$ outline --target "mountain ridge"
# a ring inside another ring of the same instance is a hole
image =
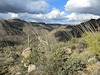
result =
[[[70,37],[81,37],[83,33],[85,33],[87,31],[95,32],[96,31],[100,31],[100,19],[92,19],[88,21],[81,23],[77,25],[73,25],[61,24],[52,24],[40,23],[32,22],[28,22],[18,19],[10,19],[6,20],[0,20],[0,33],[1,31],[0,36],[1,37],[0,40],[1,42],[4,41],[2,42],[6,41],[11,42],[11,40],[13,44],[13,42],[20,43],[18,42],[25,40],[23,39],[27,38],[27,30],[28,30],[32,31],[28,33],[30,33],[35,30],[37,30],[39,34],[41,34],[40,32],[44,33],[46,30],[48,33],[49,34],[53,32],[53,34],[57,39],[58,37],[58,41],[66,41],[66,39],[68,40],[72,38]]]

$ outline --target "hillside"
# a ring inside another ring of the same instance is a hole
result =
[[[100,30],[100,19],[94,20],[96,19],[92,19],[89,21],[85,22],[78,25],[69,25],[63,24],[65,25],[57,24],[48,24],[42,23],[28,22],[18,19],[11,19],[7,20],[0,20],[0,75],[100,75]]]
[[[37,33],[39,30],[44,33],[46,29],[46,32],[47,30],[48,34],[52,34],[53,32],[53,34],[59,41],[63,41],[70,40],[70,38],[75,37],[81,37],[82,34],[86,31],[98,31],[100,28],[100,19],[97,20],[93,19],[89,21],[82,23],[79,25],[69,25],[53,24],[49,24],[41,23],[29,22],[31,23],[18,19],[12,19],[7,20],[0,20],[0,33],[1,31],[0,36],[1,37],[0,40],[2,42],[1,45],[5,43],[2,43],[6,41],[6,44],[7,42],[12,44],[11,45],[17,44],[19,43],[23,43],[21,42],[27,38],[27,30],[31,30],[29,31],[31,32],[37,29]],[[7,44],[9,45],[11,44]],[[26,28],[28,29],[25,29]]]

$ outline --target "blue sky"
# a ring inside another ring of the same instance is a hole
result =
[[[53,8],[58,8],[59,10],[64,11],[64,6],[67,2],[67,0],[53,0],[55,1],[50,0],[48,1],[49,3],[52,7]]]
[[[27,21],[37,22],[54,23],[71,24],[78,24],[85,21],[92,19],[96,19],[100,18],[100,0],[0,0],[0,19],[10,19],[17,18]]]

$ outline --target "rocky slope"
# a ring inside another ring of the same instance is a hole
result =
[[[32,22],[28,22],[18,19],[12,19],[8,20],[0,20],[0,43],[1,41],[0,46],[12,45],[10,46],[12,46],[22,43],[22,41],[24,41],[27,37],[27,32],[32,33],[30,32],[34,32],[35,29],[40,35],[41,33],[39,32],[45,33],[46,30],[48,33],[49,34],[53,34],[58,40],[59,41],[63,41],[70,40],[72,36],[73,37],[81,37],[82,34],[87,31],[92,31],[90,32],[99,31],[100,29],[100,19],[96,20],[95,19],[91,19],[90,21],[85,22],[78,25],[69,25],[53,24],[38,23]],[[7,45],[4,45],[5,44]]]
[[[73,73],[77,71],[83,72],[85,73],[90,66],[91,69],[91,65],[89,65],[88,60],[89,60],[98,65],[91,64],[95,66],[93,71],[97,70],[98,70],[99,73],[99,67],[100,65],[97,64],[99,62],[100,58],[96,55],[92,54],[92,50],[90,53],[90,51],[88,52],[89,45],[90,45],[90,49],[91,48],[91,44],[93,44],[92,47],[93,49],[98,49],[97,51],[100,49],[99,46],[100,37],[98,32],[96,31],[100,31],[100,19],[97,20],[93,19],[89,21],[82,23],[78,25],[69,25],[51,24],[39,23],[29,22],[31,23],[18,19],[12,19],[8,20],[0,20],[0,75],[28,75],[27,72],[29,70],[29,66],[32,65],[34,70],[34,67],[36,67],[36,73],[41,73],[39,74],[33,74],[36,75],[57,75],[59,72],[59,75],[66,75],[64,74],[73,75],[68,73],[71,73],[73,70]],[[73,37],[77,37],[78,38],[82,36],[82,34],[87,33],[87,31],[94,33],[97,37],[95,39],[90,36],[89,37],[85,36],[90,40],[88,45],[81,40],[81,37],[80,39],[74,39],[74,42],[70,39]],[[68,40],[71,40],[72,42],[67,43]],[[28,66],[28,67],[25,66],[26,62]],[[95,41],[91,43],[91,40]],[[29,47],[30,45],[30,48],[26,48]],[[87,74],[85,75],[90,75],[88,74]],[[54,40],[56,39],[57,41]],[[75,40],[77,41],[76,43]],[[76,51],[75,53],[73,52]],[[27,58],[25,57],[28,56]],[[88,56],[86,57],[83,56]],[[78,57],[83,57],[81,58]],[[70,70],[69,68],[70,65]],[[90,70],[88,71],[90,71],[93,72]],[[95,43],[96,41],[96,45]],[[82,64],[81,62],[82,60]]]

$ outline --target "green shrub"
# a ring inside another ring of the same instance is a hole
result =
[[[95,52],[93,53],[99,54],[100,52],[100,33],[98,32],[94,34],[92,33],[88,33],[83,36],[83,40],[85,40],[86,44],[87,42],[88,48],[89,50]]]

